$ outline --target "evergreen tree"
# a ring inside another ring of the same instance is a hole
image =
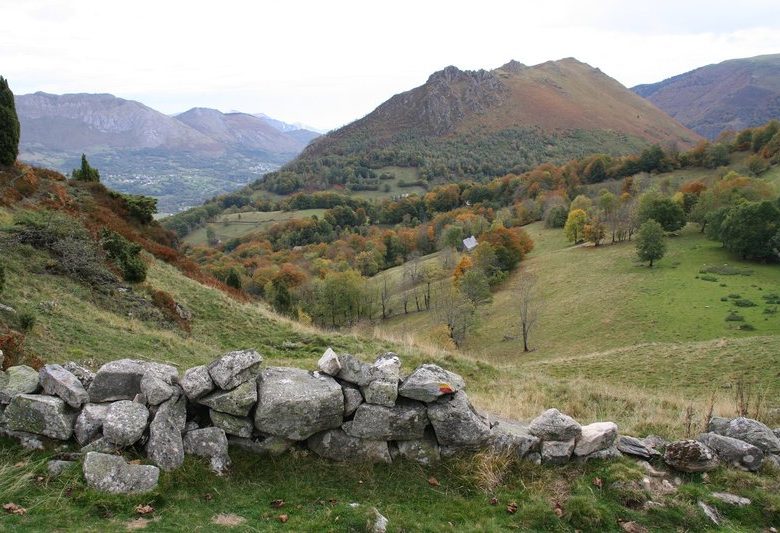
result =
[[[14,163],[18,155],[18,147],[20,135],[20,126],[15,107],[14,97],[12,92],[9,87],[6,79],[0,76],[0,165],[10,166]]]
[[[661,225],[657,221],[650,219],[640,227],[636,242],[637,255],[641,261],[649,261],[649,266],[652,267],[655,260],[660,260],[664,255],[666,250],[666,246],[663,240],[664,236],[664,231]]]
[[[242,290],[242,284],[240,276],[237,271],[233,268],[231,268],[226,277],[225,281],[226,285],[235,289]]]
[[[72,172],[72,178],[80,181],[93,182],[99,182],[100,178],[99,171],[95,168],[91,167],[88,162],[85,154],[82,154],[81,161],[81,165],[80,169],[74,169]]]

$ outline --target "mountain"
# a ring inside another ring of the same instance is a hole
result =
[[[323,134],[328,131],[320,129],[298,122],[294,123],[288,123],[271,117],[264,113],[253,113],[254,116],[264,119],[268,123],[275,128],[281,131],[288,132],[299,130],[303,130],[318,134]]]
[[[737,131],[766,123],[769,119],[780,118],[780,54],[775,54],[742,59],[735,59],[702,67],[657,83],[636,86],[631,90],[647,99],[693,130],[706,137],[714,139],[725,130]]]
[[[377,169],[387,166],[417,167],[421,179],[438,180],[467,178],[482,179],[511,172],[521,172],[546,161],[562,161],[596,152],[618,155],[635,152],[653,143],[689,146],[700,137],[598,69],[571,58],[529,66],[513,61],[494,70],[462,71],[452,65],[431,75],[423,85],[392,97],[365,117],[316,139],[298,158],[279,173],[269,177],[267,186],[278,191],[290,190],[290,182],[319,187],[367,180],[364,168]],[[332,167],[326,172],[320,171],[323,165]],[[323,174],[328,176],[329,183],[323,183]]]
[[[31,163],[55,168],[66,173],[78,166],[81,153],[86,153],[93,166],[99,168],[105,183],[119,191],[158,197],[160,212],[174,212],[199,203],[215,195],[237,189],[292,159],[315,137],[316,133],[298,131],[282,132],[265,120],[245,113],[224,113],[211,109],[196,108],[174,117],[166,115],[140,103],[106,94],[76,94],[56,95],[39,92],[16,97],[16,106],[21,124],[20,159]]]

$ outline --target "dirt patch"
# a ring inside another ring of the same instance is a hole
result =
[[[238,526],[246,522],[246,519],[238,515],[232,514],[219,514],[212,517],[211,522],[216,525],[232,527]]]

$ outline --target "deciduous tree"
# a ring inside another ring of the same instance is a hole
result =
[[[636,241],[637,255],[641,261],[649,261],[649,266],[652,267],[654,261],[660,260],[665,255],[666,247],[664,240],[664,231],[660,224],[656,221],[651,219],[643,223],[639,230]]]

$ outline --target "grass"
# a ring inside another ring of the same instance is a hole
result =
[[[380,180],[379,190],[375,191],[357,191],[352,193],[354,196],[371,199],[379,199],[394,198],[406,194],[425,194],[426,188],[416,185],[403,187],[398,184],[402,181],[409,183],[415,182],[420,179],[419,174],[419,169],[415,167],[409,167],[387,166],[375,170],[377,175],[386,174],[394,176],[393,179]]]
[[[218,220],[194,231],[183,239],[185,243],[193,245],[207,245],[207,229],[211,228],[214,232],[216,237],[223,242],[265,229],[276,223],[293,219],[308,218],[315,216],[322,217],[325,211],[324,209],[305,209],[307,210],[232,213],[220,216]]]

